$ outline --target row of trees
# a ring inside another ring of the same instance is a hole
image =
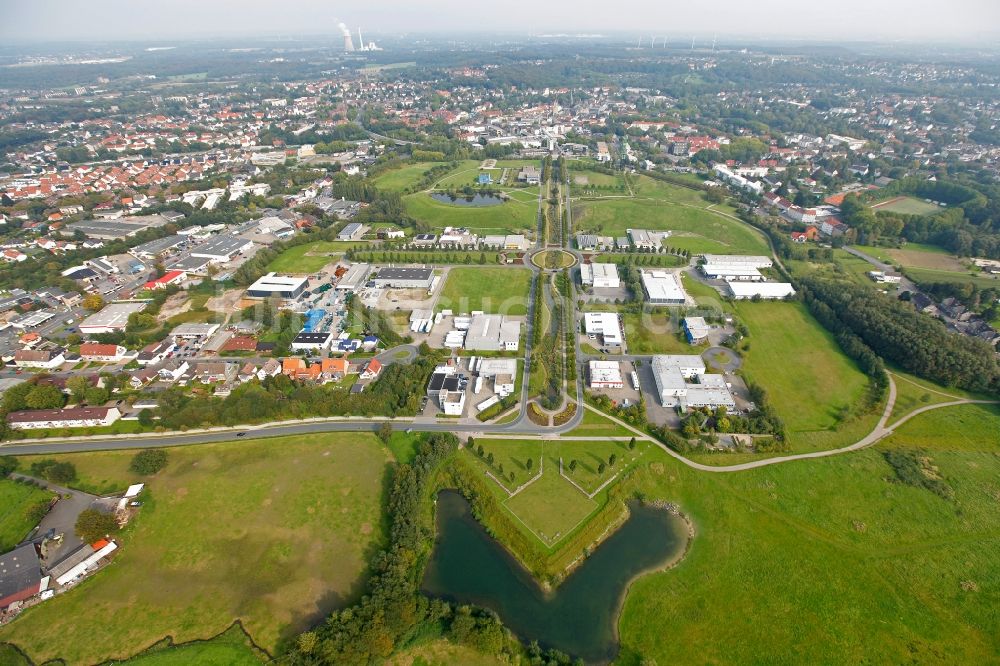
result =
[[[176,386],[160,393],[157,400],[161,426],[170,429],[238,424],[321,416],[355,415],[374,416],[416,415],[432,370],[440,359],[435,354],[424,354],[409,365],[395,364],[385,367],[379,379],[367,387],[363,393],[350,394],[335,386],[293,381],[283,374],[268,378],[263,382],[251,381],[236,388],[225,398],[192,394]]]
[[[861,346],[865,346],[877,356],[897,364],[906,371],[947,386],[957,386],[966,390],[1000,392],[1000,371],[992,348],[984,341],[949,333],[941,322],[920,314],[904,303],[890,298],[863,286],[811,277],[802,281],[804,296],[818,320],[838,335],[838,340],[848,353],[856,357],[864,370],[873,378],[880,376],[880,366]]]

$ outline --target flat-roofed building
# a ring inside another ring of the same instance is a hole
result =
[[[774,264],[770,257],[763,256],[743,255],[727,255],[705,254],[703,255],[706,264],[712,264],[736,266],[747,266],[759,269],[764,268],[769,268]]]
[[[403,267],[386,267],[380,269],[371,280],[377,287],[386,288],[402,288],[429,289],[433,279],[433,269],[421,267],[417,268]]]
[[[366,228],[360,223],[355,223],[351,222],[345,226],[338,235],[338,240],[343,241],[351,241],[360,239],[365,232]]]
[[[501,315],[489,314],[477,314],[472,316],[465,336],[464,345],[466,349],[489,351],[516,351],[519,347],[520,327],[522,322],[507,319]]]
[[[792,296],[796,293],[793,287],[790,283],[767,282],[734,282],[728,282],[728,287],[734,299],[740,300],[751,299],[757,297],[761,299],[770,300],[783,299]]]
[[[178,234],[173,235],[147,242],[131,248],[128,252],[137,258],[142,259],[154,259],[177,249],[187,243],[189,239],[185,236]]]
[[[662,246],[662,240],[670,235],[670,232],[661,232],[639,229],[626,229],[631,245],[637,248],[647,250],[659,250]]]
[[[170,334],[173,338],[179,338],[192,340],[207,339],[216,333],[220,329],[220,324],[208,323],[183,323],[174,328]]]
[[[122,302],[109,304],[99,311],[83,320],[78,327],[82,334],[97,334],[125,330],[130,315],[144,310],[147,304],[143,302]]]
[[[157,214],[147,216],[123,217],[116,219],[96,219],[79,221],[67,225],[67,229],[72,233],[80,231],[89,238],[108,240],[118,240],[132,237],[144,230],[164,226],[169,222],[164,216]]]
[[[619,361],[611,361],[591,360],[589,363],[589,384],[591,388],[623,388],[624,384]]]
[[[329,331],[321,332],[309,332],[303,331],[296,335],[291,344],[291,348],[296,351],[309,350],[317,350],[329,348],[333,338],[333,333]]]
[[[668,271],[652,269],[654,270],[642,270],[640,274],[641,280],[649,302],[654,304],[679,305],[686,303],[686,294],[676,275]]]
[[[582,264],[580,268],[581,272],[581,281],[584,286],[591,286],[595,288],[608,288],[615,289],[620,288],[621,284],[616,265],[609,263],[595,263],[591,264]]]
[[[358,263],[350,266],[346,272],[341,276],[336,285],[336,289],[342,291],[348,291],[352,292],[363,286],[371,270],[371,265],[364,263]]]
[[[736,410],[735,400],[724,376],[706,374],[704,362],[700,356],[692,355],[662,355],[653,357],[651,364],[658,395],[663,406],[675,405],[683,411],[691,408],[706,407],[715,408],[722,406],[728,411]]]
[[[277,296],[286,299],[295,299],[304,292],[308,284],[307,277],[280,276],[272,272],[260,278],[246,289],[246,297],[254,299],[264,299]]]
[[[758,268],[745,264],[706,264],[700,266],[701,272],[707,277],[711,279],[720,279],[728,281],[761,281],[765,280],[765,276],[761,274]]]
[[[693,344],[697,344],[707,339],[710,332],[711,328],[703,317],[696,317],[690,316],[684,318],[683,325],[686,337],[689,343]]]
[[[624,347],[624,339],[618,313],[611,312],[588,312],[584,314],[584,322],[585,332],[589,335],[600,335],[605,346]]]
[[[215,263],[226,263],[230,261],[237,255],[252,250],[254,246],[254,241],[237,236],[229,235],[220,235],[192,249],[190,256],[206,258]]]

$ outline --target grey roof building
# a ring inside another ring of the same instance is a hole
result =
[[[379,270],[372,280],[376,286],[386,288],[429,288],[433,279],[433,268],[407,268],[387,267]]]

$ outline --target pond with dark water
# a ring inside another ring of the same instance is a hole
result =
[[[504,203],[504,199],[496,195],[478,193],[473,195],[452,197],[450,194],[440,193],[432,193],[430,196],[436,201],[452,205],[475,207],[482,207],[495,206]]]
[[[618,652],[617,622],[627,587],[638,575],[664,566],[683,554],[687,537],[685,521],[666,510],[636,503],[630,505],[630,518],[604,542],[556,589],[546,592],[507,550],[491,537],[473,516],[468,502],[454,490],[439,493],[436,509],[437,539],[422,585],[424,593],[459,603],[469,603],[493,610],[512,631],[525,641],[537,640],[545,648],[555,648],[591,663],[609,662]]]

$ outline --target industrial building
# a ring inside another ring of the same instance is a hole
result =
[[[343,241],[351,241],[360,239],[363,235],[365,231],[365,227],[359,223],[348,223],[338,235],[338,240]]]
[[[518,351],[519,343],[521,322],[508,319],[501,315],[489,314],[474,314],[468,322],[468,329],[465,334],[464,345],[466,349],[489,351]]]
[[[172,330],[170,335],[174,338],[179,338],[191,340],[197,340],[206,339],[214,335],[220,327],[220,324],[208,323],[184,323],[179,325]]]
[[[433,279],[433,268],[386,267],[379,270],[371,280],[377,288],[402,288],[429,289]]]
[[[615,388],[619,389],[624,387],[624,384],[619,361],[609,361],[591,360],[589,363],[589,384],[590,388]]]
[[[640,276],[648,301],[653,304],[672,305],[683,305],[686,301],[686,294],[676,275],[668,271],[652,269],[654,270],[642,270]]]
[[[130,315],[144,310],[147,304],[146,302],[122,302],[109,304],[98,312],[89,316],[80,323],[79,329],[82,334],[88,335],[125,330]]]
[[[246,294],[247,298],[257,298],[264,299],[276,296],[287,299],[295,299],[304,292],[308,284],[307,278],[286,276],[280,276],[272,272],[259,279],[247,288]]]
[[[598,335],[602,336],[602,345],[610,347],[624,347],[624,339],[618,313],[611,312],[586,312],[584,316],[584,328],[588,336]]]
[[[631,245],[639,249],[656,251],[662,247],[662,240],[670,235],[670,231],[664,232],[653,231],[638,229],[626,229]]]
[[[300,331],[292,341],[291,345],[291,349],[295,351],[312,350],[328,349],[334,336],[331,331],[318,331],[314,332],[308,331]]]
[[[753,283],[745,282],[734,282],[727,283],[727,285],[734,299],[743,300],[757,297],[767,300],[783,299],[792,296],[796,293],[791,283],[764,282],[757,282]]]
[[[764,268],[770,268],[773,264],[772,259],[766,256],[740,255],[726,255],[704,254],[703,257],[706,264],[750,267],[759,269]]]
[[[344,274],[339,279],[336,286],[337,290],[354,292],[364,284],[371,270],[371,265],[364,263],[360,263],[351,265]]]
[[[716,408],[721,406],[730,411],[735,410],[735,400],[730,389],[723,376],[706,374],[704,362],[699,355],[659,355],[653,357],[651,366],[657,391],[662,405],[667,406],[675,405],[682,411],[692,408],[705,407]]]
[[[690,344],[697,344],[707,339],[711,328],[703,317],[687,317],[682,321],[686,338]]]
[[[501,400],[514,392],[517,373],[517,360],[509,358],[489,358],[479,360],[476,370],[481,378],[494,380],[494,392]]]
[[[71,234],[79,231],[89,238],[105,240],[119,240],[132,237],[144,230],[163,226],[169,223],[166,217],[158,214],[146,216],[132,217],[123,217],[118,219],[108,220],[93,219],[76,222],[67,225],[67,229]]]
[[[442,371],[435,371],[432,375],[428,387],[428,396],[436,398],[443,412],[448,415],[461,416],[464,410],[465,400],[465,391],[461,390],[461,380],[454,372]]]
[[[608,263],[595,263],[591,264],[582,264],[580,268],[581,274],[581,281],[584,286],[590,286],[596,288],[608,288],[615,289],[620,288],[621,284],[616,265]]]
[[[720,279],[728,281],[761,281],[765,280],[765,276],[755,267],[744,264],[706,264],[700,266],[701,271],[708,279]]]
[[[191,250],[190,256],[205,258],[216,263],[226,263],[232,260],[236,255],[253,249],[254,245],[252,241],[238,236],[226,235],[217,237]]]

